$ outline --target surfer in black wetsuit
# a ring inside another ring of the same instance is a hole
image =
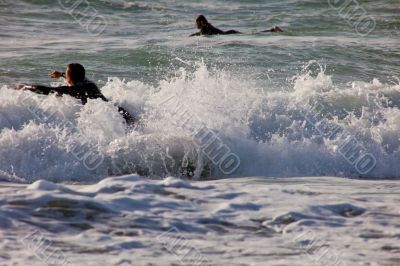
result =
[[[89,99],[95,99],[99,98],[108,103],[108,99],[103,95],[99,89],[96,84],[89,80],[85,76],[85,69],[81,64],[73,63],[68,65],[65,73],[63,73],[56,71],[50,73],[49,76],[56,79],[63,77],[66,79],[67,86],[51,87],[44,86],[40,85],[17,85],[17,90],[28,90],[37,93],[47,95],[51,93],[55,93],[61,96],[65,94],[81,100],[82,104],[85,105]],[[128,125],[134,125],[134,119],[123,107],[118,107],[118,111],[123,117]]]
[[[194,36],[209,35],[222,35],[235,34],[239,34],[241,33],[235,30],[223,31],[219,29],[214,27],[213,25],[209,23],[205,17],[206,16],[201,15],[197,17],[196,22],[196,26],[199,30],[200,28],[200,32],[195,33],[190,35],[190,37]]]

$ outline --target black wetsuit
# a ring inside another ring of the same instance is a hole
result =
[[[209,35],[222,35],[235,34],[239,34],[241,33],[235,30],[223,31],[215,27],[209,23],[206,23],[200,30],[200,32],[195,33],[191,35],[190,36],[190,37],[194,36]]]
[[[103,95],[99,89],[96,84],[88,80],[83,81],[85,82],[80,82],[73,86],[68,86],[50,87],[39,85],[33,85],[31,91],[42,94],[47,95],[51,93],[56,93],[61,96],[61,95],[65,94],[81,100],[82,104],[85,105],[89,99],[95,99],[99,98],[108,103],[108,99]],[[121,107],[118,107],[118,111],[123,117],[126,121],[128,125],[134,125],[134,118],[130,115],[128,111]]]

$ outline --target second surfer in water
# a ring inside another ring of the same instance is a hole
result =
[[[203,15],[201,15],[196,18],[196,27],[201,31],[190,35],[190,37],[194,36],[209,35],[222,35],[235,34],[239,34],[241,33],[235,30],[223,31],[215,27],[210,23],[208,21]]]
[[[223,31],[215,27],[210,23],[208,21],[205,17],[204,15],[199,15],[196,19],[195,24],[196,22],[196,26],[200,31],[196,33],[190,35],[190,37],[195,36],[200,36],[205,35],[203,36],[218,35],[225,35],[236,34],[240,34],[241,32],[235,30]],[[283,32],[283,31],[280,27],[276,26],[275,27],[268,30],[260,31],[263,32]]]

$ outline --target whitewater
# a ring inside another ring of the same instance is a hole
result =
[[[260,1],[163,1],[102,0],[98,1],[2,0],[0,7],[0,266],[135,265],[252,265],[291,266],[400,265],[400,183],[400,65],[398,1],[347,1],[377,24],[372,28],[363,28],[337,7],[346,1]],[[78,62],[85,66],[87,78],[95,82],[109,101],[89,100],[86,105],[68,96],[44,95],[14,90],[16,84],[65,85],[64,80],[49,80],[47,73],[53,70],[64,71],[66,64]],[[188,38],[195,31],[194,18],[202,13],[216,26],[224,30],[235,29],[244,33],[239,35]],[[118,105],[127,110],[136,118],[134,128],[128,128],[118,110]],[[276,25],[284,29],[283,34],[259,33]],[[98,24],[85,24],[89,12]]]
[[[306,69],[292,80],[292,89],[285,91],[269,90],[223,70],[209,70],[205,63],[195,63],[193,73],[181,68],[174,78],[162,80],[155,86],[135,80],[131,82],[111,77],[101,89],[111,102],[91,100],[84,106],[72,98],[41,95],[1,88],[1,182],[2,207],[0,212],[2,237],[0,257],[4,265],[41,265],[48,262],[57,265],[312,265],[396,265],[399,261],[399,203],[397,182],[384,179],[398,179],[399,111],[397,104],[400,86],[396,84],[354,82],[345,88],[337,88],[321,66],[315,74]],[[205,128],[213,133],[238,157],[240,166],[227,173],[207,155],[206,146],[195,135]],[[139,120],[133,130],[127,130],[115,104],[128,108]],[[377,160],[357,167],[351,159],[361,155],[361,151]],[[364,150],[348,148],[343,154],[338,151],[352,135]],[[323,103],[323,110],[312,106],[312,101]]]
[[[84,106],[70,97],[45,96],[23,91],[15,91],[5,86],[0,89],[1,99],[0,169],[4,180],[31,182],[41,179],[53,181],[75,181],[92,182],[111,175],[131,174],[140,172],[149,177],[181,176],[187,163],[193,170],[192,177],[196,179],[247,176],[320,176],[325,175],[347,177],[378,178],[398,178],[399,168],[399,116],[400,84],[385,84],[376,79],[369,83],[354,81],[346,87],[337,87],[321,65],[315,73],[307,68],[298,75],[291,78],[292,87],[283,91],[265,87],[259,87],[255,81],[233,75],[225,70],[210,69],[203,63],[194,62],[193,73],[181,67],[173,78],[162,80],[155,86],[135,80],[129,81],[111,77],[102,88],[103,94],[111,100],[110,104],[99,100],[91,100]],[[122,106],[132,113],[138,120],[134,130],[127,131],[122,117],[118,113],[116,105]],[[230,151],[232,168],[224,172],[218,161],[230,155],[223,153],[222,144]],[[207,153],[207,147],[212,146],[213,151]],[[215,137],[220,141],[213,144]]]

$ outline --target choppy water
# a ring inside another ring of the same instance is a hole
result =
[[[368,18],[373,18],[377,27],[364,37],[354,20],[345,19],[332,5],[333,1],[208,1],[197,2],[181,1],[89,1],[89,8],[97,14],[98,28],[83,18],[78,23],[79,9],[67,9],[67,1],[16,1],[2,0],[0,4],[0,95],[0,170],[4,178],[29,182],[37,179],[93,181],[111,175],[139,172],[153,176],[180,175],[183,160],[197,166],[195,176],[221,177],[226,175],[193,142],[193,134],[201,125],[215,133],[240,160],[240,165],[230,176],[264,175],[271,176],[302,176],[321,175],[399,178],[400,128],[400,94],[399,1],[359,1]],[[43,97],[9,90],[12,84],[21,82],[48,83],[47,72],[53,69],[63,69],[68,62],[81,62],[87,69],[88,77],[99,84],[106,96],[141,118],[135,131],[126,135],[123,123],[112,104],[94,101],[83,107],[70,98]],[[194,31],[194,17],[199,14],[205,14],[214,25],[227,30],[232,28],[242,31],[243,35],[187,38]],[[81,146],[77,152],[100,154],[101,164],[94,160],[89,168],[72,151]],[[190,111],[193,123],[183,126],[177,109]],[[286,31],[280,34],[256,33],[277,25]],[[348,139],[355,139],[357,144],[346,148]],[[353,146],[359,153],[346,153]]]
[[[315,265],[356,265],[393,266],[399,264],[399,200],[397,196],[399,185],[397,181],[376,181],[354,180],[330,177],[280,178],[255,177],[190,183],[180,179],[168,178],[162,181],[148,180],[135,175],[107,178],[94,185],[76,185],[56,184],[41,180],[29,185],[0,183],[2,206],[0,210],[0,265],[93,265],[122,266],[135,265],[233,265],[237,266],[288,265],[302,266]]]
[[[377,23],[373,29],[346,14],[340,7],[345,1],[297,1],[130,1],[0,0],[0,265],[300,265],[399,265],[400,246],[398,180],[370,180],[400,178],[400,16],[399,0],[377,1],[359,1],[358,12],[366,12],[364,17]],[[47,73],[54,69],[62,70],[69,62],[80,62],[86,67],[89,78],[96,82],[110,101],[93,100],[84,106],[70,97],[43,96],[9,89],[17,83],[50,83]],[[188,38],[194,31],[194,17],[205,14],[214,25],[226,30],[238,29],[243,35]],[[116,105],[123,106],[139,119],[133,131],[127,131]],[[286,31],[278,34],[256,33],[277,25]],[[189,176],[202,181],[189,182],[180,178]],[[361,177],[369,180],[347,179],[342,177]]]

